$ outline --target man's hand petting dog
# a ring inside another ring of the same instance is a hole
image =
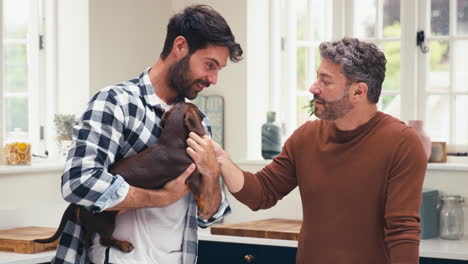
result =
[[[188,155],[192,158],[197,166],[198,171],[203,175],[208,177],[214,180],[218,180],[220,172],[219,166],[218,166],[212,142],[210,137],[206,135],[201,137],[195,133],[190,132],[187,141],[188,146],[187,151]]]
[[[217,210],[221,201],[221,195],[219,181],[220,171],[213,146],[211,138],[206,135],[202,137],[190,131],[187,141],[188,148],[187,149],[187,153],[193,160],[197,166],[198,170],[202,176],[202,192],[207,198],[207,211],[199,211],[199,216],[200,216],[206,219],[210,218]]]

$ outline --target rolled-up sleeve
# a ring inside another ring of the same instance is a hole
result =
[[[83,206],[89,210],[95,212],[99,212],[105,209],[113,207],[124,199],[128,192],[129,186],[120,175],[113,175],[108,172],[108,168],[115,160],[123,139],[124,119],[124,113],[114,97],[113,91],[101,91],[92,98],[78,124],[74,126],[73,133],[73,143],[72,147],[69,151],[62,180],[62,195],[66,201]]]
[[[199,216],[197,217],[198,219],[198,225],[202,228],[206,228],[219,221],[229,214],[231,213],[231,209],[225,194],[223,190],[221,190],[222,199],[217,211],[213,214],[213,216],[208,219],[205,219]]]
[[[221,189],[221,193],[222,197],[221,202],[219,206],[217,211],[213,214],[213,216],[208,219],[205,219],[199,216],[197,216],[198,221],[198,225],[202,228],[206,228],[219,221],[225,217],[227,215],[231,213],[231,208],[224,192],[222,188]],[[206,115],[202,112],[201,111],[202,119],[202,123],[208,136],[212,137],[212,130],[211,126],[210,121]]]

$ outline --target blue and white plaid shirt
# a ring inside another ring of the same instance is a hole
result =
[[[68,202],[80,205],[94,212],[100,212],[123,201],[130,187],[120,175],[112,175],[106,170],[117,160],[140,152],[157,142],[162,130],[159,124],[164,110],[160,107],[163,102],[156,96],[148,74],[149,68],[138,78],[112,86],[104,88],[93,97],[79,123],[74,127],[73,134],[74,143],[68,154],[62,181],[62,192],[64,199]],[[186,217],[182,250],[182,264],[196,264],[198,243],[197,236],[197,226],[205,228],[218,221],[232,211],[223,192],[222,201],[217,212],[210,219],[206,220],[197,216],[197,207],[193,195],[190,194],[189,206]],[[73,264],[89,263],[84,244],[84,233],[80,224],[76,219],[70,219],[66,224],[58,246],[56,255],[52,262],[58,264],[62,263]],[[203,115],[203,123],[210,136],[211,132],[207,117]],[[184,97],[176,100],[183,101]]]

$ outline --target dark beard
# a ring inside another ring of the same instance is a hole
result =
[[[185,57],[171,65],[168,71],[168,82],[170,87],[180,96],[186,97],[191,100],[196,98],[198,94],[193,88],[194,84],[199,83],[206,87],[207,87],[211,84],[208,81],[199,79],[193,80],[191,76],[190,65],[189,61],[191,55],[186,55]]]
[[[342,117],[343,116],[353,109],[353,108],[352,104],[350,104],[348,95],[349,87],[351,86],[349,86],[345,88],[345,89],[343,97],[337,100],[333,101],[327,101],[322,98],[318,96],[314,96],[315,99],[322,103],[323,108],[323,112],[319,113],[315,112],[315,115],[319,118],[323,120],[335,120]]]
[[[187,77],[189,70],[189,62],[190,56],[186,55],[185,57],[171,65],[168,71],[168,82],[170,87],[176,91],[178,95],[182,95],[186,97],[185,95],[186,91],[190,89],[191,81]]]

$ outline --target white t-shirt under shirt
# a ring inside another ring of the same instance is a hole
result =
[[[132,252],[125,253],[111,247],[109,257],[109,262],[119,264],[174,264],[182,262],[182,246],[185,223],[189,202],[189,194],[167,207],[159,208],[145,208],[130,210],[121,215],[117,216],[114,237],[120,240],[131,242],[135,248]],[[97,264],[104,263],[105,253],[106,248],[99,243],[100,236],[96,234],[93,240],[93,244],[88,250],[90,261]]]

